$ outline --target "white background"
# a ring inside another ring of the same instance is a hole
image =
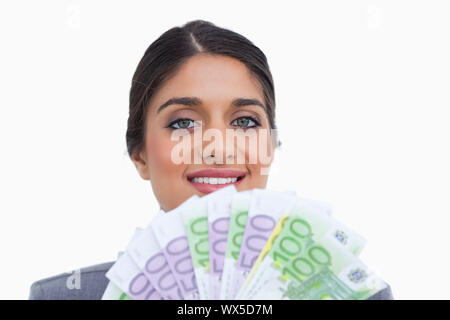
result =
[[[149,183],[141,179],[126,154],[125,135],[131,77],[146,48],[166,30],[195,19],[204,19],[242,34],[260,47],[267,56],[275,82],[277,106],[277,121],[283,145],[273,166],[268,189],[295,189],[299,195],[329,202],[333,205],[333,215],[369,239],[361,258],[391,285],[395,299],[448,299],[450,260],[449,256],[450,136],[450,50],[449,43],[450,25],[448,1],[169,1],[10,1],[0,2],[0,141],[1,145],[0,188],[1,299],[27,299],[31,282],[92,264],[115,260],[117,252],[125,247],[136,226],[144,226],[159,209]]]

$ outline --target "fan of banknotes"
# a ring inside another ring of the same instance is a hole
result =
[[[137,228],[126,248],[106,274],[109,283],[101,299],[122,300],[126,299],[147,300],[217,300],[242,299],[246,300],[355,299],[366,299],[388,285],[358,258],[367,240],[345,226],[331,216],[331,208],[327,203],[299,197],[292,191],[276,191],[265,189],[256,189],[238,192],[233,184],[201,197],[193,196],[169,212],[160,211],[144,229]]]

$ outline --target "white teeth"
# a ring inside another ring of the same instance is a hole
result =
[[[199,183],[214,184],[214,185],[218,184],[222,184],[233,183],[237,181],[237,177],[233,178],[224,178],[204,177],[196,177],[191,179],[191,181],[195,183]]]

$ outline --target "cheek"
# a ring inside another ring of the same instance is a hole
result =
[[[240,184],[238,189],[242,189],[238,191],[259,188],[265,189],[268,181],[268,171],[265,171],[262,166],[256,164],[254,165],[250,165],[249,164],[248,169],[250,173],[246,179]]]
[[[256,149],[258,151],[250,151],[253,152],[257,152],[257,163],[247,165],[250,172],[250,178],[248,182],[250,188],[265,188],[267,183],[269,171],[270,166],[273,159],[274,153],[274,148],[271,137],[269,131],[263,131],[263,133],[258,134],[258,145]]]
[[[266,166],[271,164],[273,157],[274,150],[273,139],[270,130],[264,129],[256,129],[256,131],[248,132],[246,136],[238,134],[235,140],[237,152],[241,157],[245,154],[245,163],[250,165],[257,164],[260,166]]]
[[[263,129],[258,131],[257,138],[257,143],[253,143],[247,151],[247,157],[249,160],[253,158],[253,159],[257,159],[255,166],[260,168],[270,166],[273,159],[274,152],[274,148],[272,138],[269,130]],[[256,162],[251,162],[251,166]]]
[[[182,171],[182,166],[176,164],[172,161],[171,156],[172,149],[176,142],[177,141],[171,141],[170,137],[171,136],[167,137],[163,134],[154,132],[155,133],[149,133],[147,141],[146,148],[150,164],[150,178],[155,178],[161,176],[167,177],[171,175],[176,175],[181,169]]]

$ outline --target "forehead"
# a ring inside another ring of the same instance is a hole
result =
[[[236,59],[227,56],[204,54],[199,54],[187,60],[176,73],[161,86],[152,100],[151,106],[158,106],[175,96],[195,96],[199,98],[207,105],[221,105],[228,106],[232,100],[242,97],[249,98],[256,98],[261,101],[264,102],[263,93],[259,83],[243,63]],[[152,107],[154,112],[156,107]]]

